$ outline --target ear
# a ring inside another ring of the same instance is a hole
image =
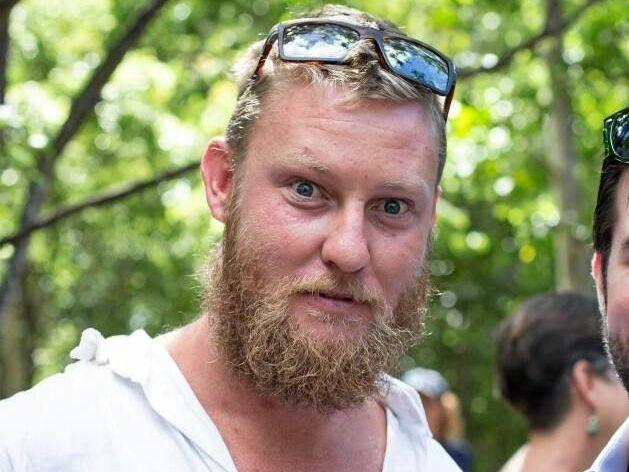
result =
[[[227,204],[231,189],[232,184],[231,157],[232,154],[226,143],[225,138],[214,138],[206,147],[201,163],[200,168],[205,189],[206,199],[211,212],[214,217],[221,222],[225,222],[227,214]]]
[[[593,255],[591,263],[591,274],[594,279],[596,287],[597,295],[601,314],[605,315],[606,310],[605,284],[603,279],[602,254],[596,250]]]
[[[579,398],[588,406],[590,410],[594,410],[596,403],[595,375],[592,370],[589,363],[584,360],[579,360],[572,366],[571,377],[572,383]]]
[[[431,225],[434,226],[436,222],[437,216],[437,212],[436,210],[442,194],[442,187],[438,184],[435,189],[433,206],[432,211],[432,221]]]

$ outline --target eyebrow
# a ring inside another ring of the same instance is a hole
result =
[[[420,178],[415,179],[413,178],[406,178],[399,180],[391,181],[384,183],[382,187],[388,191],[409,192],[413,192],[417,189],[423,188],[428,186],[424,179]]]
[[[278,155],[275,162],[284,165],[291,165],[298,164],[307,168],[319,174],[326,176],[331,176],[332,174],[330,167],[323,163],[305,149],[300,151],[296,151]],[[382,184],[383,189],[389,191],[407,193],[414,193],[418,190],[423,189],[430,189],[428,184],[422,177],[414,178],[405,176],[399,179],[391,180]]]
[[[305,150],[297,152],[292,152],[278,155],[275,162],[285,165],[299,164],[308,168],[320,174],[329,175],[331,174],[330,168],[321,162],[316,158]]]

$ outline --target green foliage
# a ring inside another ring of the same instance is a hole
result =
[[[492,335],[497,324],[529,295],[553,289],[555,277],[554,234],[560,219],[556,192],[548,172],[548,108],[552,98],[543,42],[537,49],[520,51],[506,69],[459,81],[449,124],[449,157],[442,183],[443,195],[430,270],[440,294],[434,299],[425,339],[404,362],[440,368],[462,399],[468,435],[477,453],[477,470],[495,470],[525,438],[522,421],[495,396],[492,371]],[[209,138],[223,131],[237,94],[227,75],[231,64],[246,44],[262,37],[277,20],[321,4],[317,1],[229,1],[181,0],[168,3],[135,48],[129,52],[102,93],[101,101],[61,157],[46,213],[136,179],[148,178],[165,169],[198,159]],[[105,208],[91,209],[33,235],[28,280],[39,302],[37,311],[41,326],[34,351],[35,381],[62,368],[82,329],[92,325],[108,336],[143,327],[152,335],[187,322],[199,312],[197,270],[222,229],[210,220],[198,175],[194,173]],[[125,0],[23,0],[12,11],[7,104],[0,107],[0,129],[4,137],[0,166],[0,237],[16,230],[29,179],[37,177],[36,155],[47,146],[68,113],[70,103],[144,2]],[[583,205],[572,226],[573,234],[587,245],[600,156],[600,124],[603,117],[627,103],[627,24],[621,22],[627,7],[621,0],[610,0],[591,7],[564,37],[564,60],[575,112],[574,129],[579,162],[574,170],[584,190]],[[436,0],[432,2],[355,0],[346,3],[400,23],[408,32],[451,55],[459,67],[491,66],[503,52],[540,31],[546,21],[543,1]],[[7,261],[12,252],[11,246],[0,247],[0,261]],[[567,0],[565,10],[574,11],[581,3]]]

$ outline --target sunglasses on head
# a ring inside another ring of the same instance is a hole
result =
[[[392,73],[415,85],[425,88],[438,95],[445,96],[443,115],[446,120],[454,92],[456,80],[456,70],[450,59],[432,47],[417,40],[398,33],[336,21],[321,19],[301,19],[277,24],[271,30],[266,41],[253,78],[257,78],[267,58],[273,44],[277,40],[280,59],[290,62],[316,62],[338,64],[346,63],[348,52],[360,39],[371,39],[375,45],[381,64]]]
[[[611,157],[623,163],[629,164],[629,107],[628,107],[604,119],[603,134],[603,138],[605,149],[605,157]]]

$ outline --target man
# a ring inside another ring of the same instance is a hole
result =
[[[526,300],[516,313],[502,321],[496,339],[496,377],[501,396],[526,419],[529,428],[527,441],[502,468],[500,472],[552,471],[581,472],[588,467],[629,413],[629,400],[606,355],[597,304],[594,299],[575,293],[541,293]]]
[[[592,272],[596,283],[599,305],[605,321],[605,334],[609,353],[625,389],[629,392],[629,108],[626,108],[604,120],[604,136],[605,152],[593,224],[594,253],[592,261]],[[629,467],[629,419],[624,422],[589,470],[598,472],[619,471],[625,472]]]
[[[444,125],[456,78],[451,61],[439,52],[400,33],[391,26],[351,8],[328,6],[314,19],[283,23],[273,29],[265,42],[253,45],[235,70],[241,93],[225,139],[217,138],[208,144],[200,167],[212,216],[225,223],[225,238],[209,267],[201,319],[153,341],[142,331],[105,340],[95,330],[87,330],[72,355],[81,362],[0,406],[0,470],[277,470],[438,471],[459,470],[431,436],[416,392],[384,374],[417,336],[425,309],[426,275],[424,268],[445,155]],[[436,95],[446,97],[443,108]]]

